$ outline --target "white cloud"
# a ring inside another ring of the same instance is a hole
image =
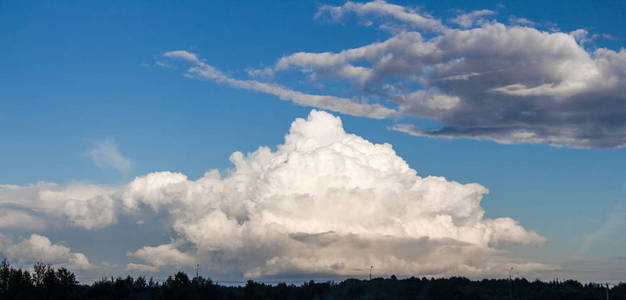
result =
[[[126,267],[126,270],[136,271],[143,272],[154,272],[158,271],[158,268],[149,265],[132,263],[128,263]]]
[[[206,64],[194,54],[182,50],[167,52],[165,56],[185,60],[195,65],[186,72],[188,76],[212,80],[238,88],[264,92],[300,104],[362,117],[399,119],[404,117],[405,124],[396,124],[393,128],[418,136],[452,138],[487,139],[502,143],[544,143],[549,145],[588,148],[620,148],[626,146],[626,89],[626,50],[584,47],[603,35],[580,29],[567,33],[558,30],[545,31],[527,19],[509,16],[509,26],[487,18],[496,12],[484,9],[453,17],[451,26],[443,25],[439,19],[407,7],[379,1],[361,3],[349,1],[340,6],[322,5],[315,17],[328,15],[337,20],[352,14],[364,19],[368,25],[382,21],[380,28],[393,28],[391,36],[386,40],[335,52],[298,52],[282,57],[274,65],[250,71],[249,76],[279,78],[276,73],[298,71],[311,81],[328,80],[352,84],[355,98],[304,94],[275,83],[233,79]],[[436,130],[427,130],[410,125],[412,119],[424,118],[436,121],[443,126]],[[369,104],[356,101],[357,97],[370,99],[384,104]]]
[[[271,67],[266,67],[262,69],[251,69],[253,68],[246,69],[246,73],[251,77],[258,78],[263,78],[268,79],[273,77],[274,75],[274,71]]]
[[[87,152],[93,163],[100,168],[110,168],[116,170],[121,173],[125,175],[129,173],[132,167],[132,163],[131,160],[125,157],[120,153],[118,149],[118,145],[114,141],[110,139],[105,140],[94,144],[94,148]]]
[[[464,28],[468,28],[473,26],[477,24],[479,25],[485,23],[486,21],[484,17],[495,14],[495,12],[487,9],[483,9],[481,10],[477,10],[464,14],[459,15],[451,20],[453,22]]]
[[[509,23],[512,25],[531,26],[536,26],[537,24],[537,23],[525,18],[517,17],[512,15],[510,16],[509,17]]]
[[[349,1],[341,6],[322,5],[315,17],[328,15],[337,20],[352,14],[364,19],[368,27],[376,22],[382,22],[379,28],[393,28],[391,36],[386,40],[334,52],[298,52],[282,57],[274,65],[247,72],[252,77],[282,78],[276,73],[298,71],[316,85],[319,79],[353,86],[343,91],[354,91],[354,98],[300,93],[276,83],[234,79],[208,65],[195,54],[181,50],[164,53],[166,57],[182,59],[193,64],[186,74],[191,77],[211,80],[237,88],[264,92],[301,105],[315,107],[351,115],[373,118],[403,119],[404,124],[396,124],[390,128],[422,137],[485,139],[503,143],[538,143],[579,148],[626,148],[626,50],[584,47],[603,35],[580,29],[567,33],[555,29],[547,31],[527,19],[509,16],[509,26],[487,18],[496,12],[484,9],[453,17],[451,26],[443,25],[439,19],[407,7],[379,1],[361,3]],[[425,118],[443,125],[438,130],[428,130],[413,126],[411,121]],[[368,99],[377,103],[364,103],[355,99]]]
[[[215,81],[220,83],[224,83],[236,88],[256,91],[277,96],[282,100],[290,100],[297,104],[305,106],[311,106],[326,109],[346,114],[380,119],[392,116],[396,112],[392,109],[376,104],[359,103],[350,99],[333,96],[308,94],[296,91],[274,84],[266,83],[253,80],[240,80],[232,78],[224,74],[220,71],[208,65],[197,59],[197,55],[181,50],[166,52],[163,56],[175,58],[181,58],[195,64],[187,72],[188,76]]]
[[[192,53],[182,50],[177,50],[175,51],[170,51],[163,54],[163,56],[172,58],[176,58],[185,60],[194,63],[202,63],[199,59],[196,54]]]
[[[591,53],[580,44],[590,42],[598,34],[590,34],[585,30],[577,30],[569,33],[540,31],[519,19],[526,27],[509,26],[493,21],[480,20],[493,12],[486,10],[479,10],[458,17],[454,20],[464,28],[447,28],[427,38],[417,31],[402,30],[384,41],[336,52],[299,52],[280,58],[273,68],[277,72],[300,71],[311,79],[332,79],[346,81],[359,88],[366,94],[390,100],[399,106],[397,116],[434,119],[444,125],[440,130],[430,131],[414,128],[411,132],[416,136],[486,139],[509,143],[542,143],[574,147],[617,148],[626,146],[626,108],[623,104],[626,96],[626,52],[600,48]],[[346,10],[342,8],[325,8],[329,13],[341,16]],[[348,6],[360,7],[350,2]]]
[[[215,270],[233,270],[252,277],[289,272],[315,272],[331,274],[354,275],[362,272],[362,268],[375,264],[380,272],[403,274],[465,274],[474,276],[494,274],[509,265],[531,272],[549,269],[546,265],[508,259],[496,246],[504,243],[543,244],[547,239],[531,231],[527,231],[511,218],[484,219],[480,201],[487,190],[478,184],[462,184],[439,177],[419,177],[393,150],[390,144],[373,144],[355,135],[344,132],[340,119],[323,112],[313,111],[308,118],[294,121],[284,143],[273,152],[265,146],[247,155],[236,152],[230,157],[235,167],[226,178],[215,171],[207,172],[204,177],[192,182],[180,173],[158,172],[139,177],[129,184],[122,196],[125,206],[131,209],[143,205],[169,212],[174,230],[184,239],[178,243],[143,248],[130,254],[157,268],[168,265],[194,265],[194,257],[201,257]],[[183,252],[177,247],[187,243],[193,247]]]
[[[40,262],[57,266],[62,266],[70,268],[74,270],[82,270],[89,269],[93,267],[89,262],[87,258],[83,253],[71,252],[70,248],[64,246],[59,244],[52,244],[47,237],[36,234],[32,234],[29,238],[23,240],[18,243],[12,244],[5,242],[0,245],[0,251],[3,252],[10,261],[18,261],[21,263],[30,263]]]
[[[273,151],[268,147],[261,147],[251,153],[234,152],[230,158],[235,167],[224,175],[214,169],[195,181],[180,173],[156,172],[137,177],[126,186],[105,188],[91,185],[62,187],[52,184],[41,184],[30,186],[9,186],[0,192],[0,201],[6,205],[14,205],[56,218],[67,218],[70,225],[93,229],[114,224],[118,213],[143,220],[148,211],[167,216],[176,240],[167,244],[147,246],[128,252],[129,258],[141,260],[127,265],[127,269],[148,272],[158,271],[162,268],[192,266],[200,262],[212,271],[254,277],[296,272],[347,275],[358,275],[371,265],[375,265],[380,274],[439,276],[456,275],[479,276],[501,276],[500,272],[512,266],[530,276],[555,267],[514,258],[499,248],[507,242],[542,246],[547,238],[524,228],[515,220],[505,217],[493,219],[485,218],[480,202],[488,190],[477,183],[464,184],[433,176],[421,177],[395,152],[390,144],[374,144],[356,135],[345,132],[340,119],[325,112],[313,110],[307,119],[295,119],[284,142]]]
[[[115,211],[115,202],[112,195],[116,188],[93,185],[86,185],[74,184],[63,187],[56,184],[40,182],[36,184],[21,186],[14,186],[0,185],[0,208],[7,208],[4,212],[6,218],[12,220],[20,219],[20,222],[25,223],[19,216],[28,215],[40,215],[64,219],[73,226],[78,226],[87,229],[94,229],[101,228],[116,222]],[[25,229],[31,226],[39,226],[43,219],[32,217],[32,223],[24,224]],[[8,208],[10,207],[19,208],[19,210]]]
[[[341,19],[345,14],[354,13],[360,16],[389,17],[408,25],[413,28],[428,31],[439,31],[445,29],[440,20],[434,18],[426,14],[421,14],[410,8],[393,4],[380,0],[377,0],[369,2],[363,3],[348,1],[342,6],[335,6],[325,5],[321,6],[316,14],[316,18],[328,14],[335,19]]]
[[[182,252],[176,248],[179,245],[175,244],[165,244],[154,247],[146,246],[134,252],[126,254],[129,256],[139,258],[151,265],[144,265],[131,263],[127,267],[137,270],[150,271],[158,270],[158,268],[165,266],[173,266],[178,267],[189,266],[193,266],[196,262],[195,258],[188,254]]]

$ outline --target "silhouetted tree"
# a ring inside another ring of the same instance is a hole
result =
[[[0,263],[0,295],[3,295],[7,293],[9,286],[9,279],[11,270],[7,260],[3,259]]]

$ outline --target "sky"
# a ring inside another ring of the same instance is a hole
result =
[[[433,1],[411,2],[278,1],[144,2],[50,1],[32,2],[0,1],[0,256],[24,268],[37,261],[71,268],[84,283],[110,275],[142,275],[161,279],[177,270],[200,273],[226,283],[252,278],[263,281],[366,277],[372,264],[376,275],[496,278],[512,275],[534,279],[572,278],[583,281],[617,282],[626,280],[626,62],[625,3],[576,1]]]

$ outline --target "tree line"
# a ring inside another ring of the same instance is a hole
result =
[[[32,272],[13,267],[4,259],[0,264],[0,299],[321,299],[538,299],[565,299],[569,300],[586,299],[603,299],[626,300],[626,283],[621,283],[609,288],[600,284],[593,283],[583,284],[573,280],[559,281],[529,281],[523,278],[508,279],[486,279],[475,281],[462,277],[440,278],[412,278],[399,279],[394,276],[387,278],[376,278],[369,280],[349,279],[339,282],[317,282],[311,281],[298,285],[282,283],[272,285],[251,281],[242,286],[223,286],[201,276],[190,278],[185,272],[179,272],[163,281],[159,282],[144,277],[104,278],[89,285],[79,284],[74,273],[64,267],[56,269],[40,263],[35,264]]]

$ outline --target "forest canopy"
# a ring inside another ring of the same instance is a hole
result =
[[[144,277],[104,278],[89,285],[79,283],[74,273],[63,267],[56,269],[48,265],[38,263],[33,266],[32,272],[11,266],[5,258],[0,264],[0,299],[566,299],[570,300],[583,299],[626,299],[626,283],[609,286],[596,283],[582,284],[574,280],[532,281],[523,278],[507,279],[485,279],[476,281],[461,277],[439,278],[414,278],[398,279],[395,275],[385,278],[374,278],[370,280],[349,279],[339,282],[330,281],[324,282],[307,281],[300,285],[281,283],[274,285],[261,283],[250,280],[243,286],[224,286],[201,276],[189,277],[185,272],[179,272],[163,281],[159,282]]]

